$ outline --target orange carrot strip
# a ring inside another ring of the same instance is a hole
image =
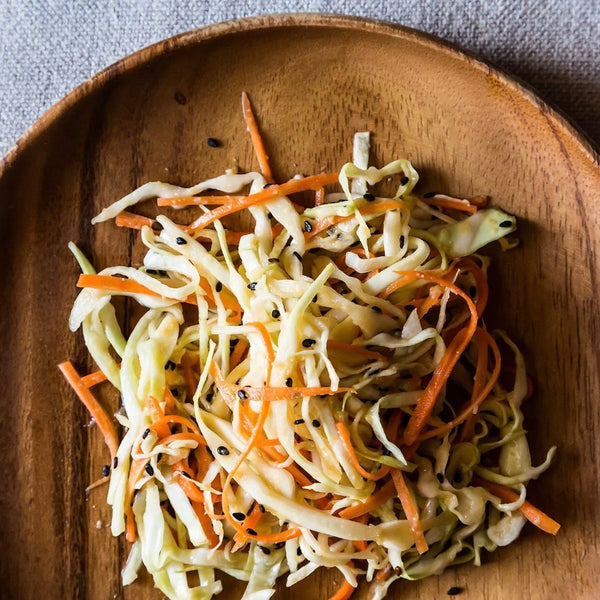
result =
[[[341,586],[334,595],[329,598],[329,600],[348,600],[352,595],[356,589],[355,587],[350,584],[346,579]]]
[[[313,227],[311,231],[304,234],[305,239],[309,240],[317,235],[321,232],[338,223],[347,220],[353,216],[347,217],[334,215],[324,219],[320,221],[313,222]]]
[[[370,358],[374,360],[381,361],[385,360],[385,357],[381,354],[377,352],[366,349],[365,347],[339,341],[335,340],[328,340],[327,345],[328,349],[344,351],[353,354],[364,356],[366,358]]]
[[[192,500],[191,503],[194,510],[200,522],[202,528],[208,540],[210,549],[216,547],[219,543],[219,538],[216,534],[210,517],[207,515],[204,502],[197,502]]]
[[[275,181],[274,180],[269,163],[269,158],[266,152],[263,140],[260,133],[249,99],[246,92],[242,92],[242,109],[244,118],[246,122],[248,132],[250,133],[251,139],[261,172],[269,184]]]
[[[133,229],[140,230],[145,226],[152,227],[154,219],[135,214],[127,211],[123,211],[116,216],[115,221],[116,225],[120,227],[125,227]]]
[[[352,543],[358,551],[364,551],[368,549],[368,545],[366,540],[356,540]],[[357,523],[358,522],[362,524],[367,524],[369,519],[369,514],[367,513],[354,519]]]
[[[107,376],[100,370],[81,377],[80,381],[85,387],[89,388],[102,382],[107,380]]]
[[[152,429],[158,434],[158,428],[161,428],[163,424],[176,423],[183,425],[191,430],[200,436],[200,432],[198,428],[190,419],[177,415],[166,415],[153,423],[149,428]]]
[[[467,327],[458,332],[448,346],[442,358],[438,364],[427,386],[421,395],[406,428],[404,436],[406,443],[410,445],[415,441],[426,424],[433,410],[438,394],[450,375],[455,365],[475,332],[478,319],[477,309],[469,296],[458,287],[437,276],[423,272],[415,272],[415,277],[446,287],[459,296],[466,302],[471,316]]]
[[[177,302],[182,302],[197,305],[197,300],[195,295],[190,295],[184,300],[176,300],[167,296],[163,296],[134,281],[127,279],[105,275],[87,274],[80,274],[76,287],[98,289],[124,293],[141,294],[167,299],[171,299]]]
[[[419,517],[419,510],[405,481],[403,473],[400,469],[393,469],[391,472],[396,491],[400,500],[405,514],[409,522],[410,528],[418,551],[421,555],[428,550],[428,545],[426,541]]]
[[[157,198],[157,206],[175,206],[180,207],[187,206],[210,205],[215,205],[226,204],[233,201],[237,201],[245,197],[240,195],[223,195],[219,196],[194,196],[172,197],[161,197]]]
[[[137,535],[134,514],[131,506],[127,506],[125,510],[126,522],[126,540],[131,543],[135,542]]]
[[[370,496],[368,500],[363,503],[348,507],[340,511],[339,516],[346,519],[352,519],[371,512],[386,502],[395,495],[395,487],[393,481],[389,480],[374,494]]]
[[[241,363],[246,352],[249,348],[249,342],[244,338],[240,338],[233,350],[230,357],[230,368],[232,369]]]
[[[392,210],[401,209],[407,207],[406,203],[400,200],[390,200],[386,201],[371,203],[361,206],[358,210],[363,216],[365,215],[376,214],[382,212],[386,212]]]
[[[161,420],[165,416],[163,411],[158,402],[154,397],[148,396],[145,401],[147,409],[149,413],[151,420],[153,424]],[[163,424],[159,426],[155,426],[154,428],[158,436],[161,438],[168,436],[171,432],[167,423],[163,423]]]
[[[205,439],[200,435],[195,433],[185,432],[179,432],[181,433],[171,434],[166,436],[160,439],[160,444],[167,445],[175,441],[196,441],[199,446],[205,447],[206,443]]]
[[[434,196],[430,198],[424,198],[423,202],[427,204],[435,206],[439,208],[445,208],[465,212],[474,213],[478,210],[477,206],[468,201],[462,201],[458,199],[439,197]]]
[[[351,440],[350,433],[343,422],[336,423],[336,427],[345,448],[350,458],[352,463],[362,477],[369,480],[376,481],[386,476],[390,471],[390,467],[384,465],[380,467],[376,473],[372,473],[363,468],[357,457]]]
[[[111,453],[111,457],[115,458],[119,444],[116,431],[113,423],[99,403],[88,388],[83,384],[81,378],[70,361],[66,361],[58,365],[58,367],[67,381],[98,425],[103,435],[105,442]]]
[[[540,529],[545,532],[556,535],[560,529],[561,525],[529,502],[525,501],[519,509],[526,518]],[[477,486],[483,487],[503,501],[511,503],[519,499],[519,494],[504,486],[483,479],[479,477],[473,477],[471,484]]]
[[[200,217],[190,226],[195,231],[201,230],[214,221],[228,215],[258,204],[266,202],[270,200],[305,190],[314,189],[337,182],[338,177],[337,173],[328,173],[319,175],[309,176],[302,179],[292,179],[285,183],[278,185],[274,185],[246,197],[241,200],[232,202],[218,207]]]
[[[184,378],[186,387],[187,399],[192,399],[196,390],[196,383],[193,372],[192,367],[192,362],[193,360],[189,354],[190,353],[185,353],[182,358],[181,365],[182,363]]]
[[[482,402],[487,398],[498,378],[501,367],[501,355],[497,345],[491,336],[485,330],[478,328],[476,332],[477,337],[484,340],[491,349],[494,356],[495,363],[494,368],[489,379],[481,391],[469,401],[454,419],[442,426],[426,431],[417,438],[419,442],[433,437],[437,437],[445,434],[466,420],[477,411]]]

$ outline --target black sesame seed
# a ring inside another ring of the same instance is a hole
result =
[[[394,569],[394,573],[399,576],[400,574],[401,576],[402,571],[401,567],[397,566]]]
[[[259,508],[260,512],[264,514],[266,511],[265,507],[261,504],[259,504]]]
[[[307,220],[305,220],[303,226],[304,224],[304,228],[305,232],[309,233],[312,232],[313,228],[312,224]]]
[[[273,219],[273,216],[271,212],[267,212],[269,213],[267,215],[268,219]],[[270,186],[267,185],[263,187],[265,187],[265,188]]]
[[[262,552],[268,555],[272,552],[271,551],[269,548],[263,546],[259,546]]]
[[[211,403],[214,397],[214,394],[211,392],[210,392],[206,394],[206,398],[205,398],[207,403]]]
[[[503,228],[508,228],[512,226],[513,224],[510,220],[506,220],[499,223],[499,226]]]
[[[375,200],[375,196],[373,194],[369,193],[365,193],[364,195],[363,193],[363,198],[368,201],[373,201]]]
[[[316,303],[318,298],[318,295],[315,295],[312,300],[313,303]]]
[[[437,192],[428,192],[423,195],[423,198],[431,198],[437,195]]]
[[[404,236],[400,236],[399,245],[401,250],[404,246],[405,244],[405,238]]]
[[[296,251],[293,252],[293,253],[296,258],[300,261],[302,261],[302,256]]]
[[[256,289],[257,283],[258,282],[252,282],[247,285],[247,288],[253,291]]]
[[[403,176],[400,180],[400,184],[404,186],[405,185],[409,182],[409,178],[405,176]]]
[[[229,450],[225,447],[223,446],[219,446],[217,449],[217,453],[223,456],[226,456],[230,454]]]
[[[176,240],[175,239],[177,245],[183,245],[187,244],[187,242],[184,238],[180,237],[177,237]]]
[[[223,288],[223,285],[220,281],[216,283],[215,288],[216,292],[221,292]]]
[[[371,309],[375,312],[380,314],[382,313],[382,309],[378,306],[372,306]]]
[[[383,447],[382,450],[382,454],[385,456],[390,456],[391,454],[391,453],[387,447]]]
[[[463,591],[462,588],[455,586],[453,586],[449,588],[446,593],[447,595],[452,596],[458,595]]]
[[[160,461],[162,457],[162,453],[159,453],[157,456],[157,462],[161,462]]]
[[[300,547],[298,547],[296,552],[298,557],[302,555],[302,551]]]
[[[170,390],[171,392],[174,397],[178,397],[179,395],[179,390],[175,388],[174,388]]]
[[[163,227],[162,224],[156,221],[153,221],[151,228],[152,230],[158,232],[162,231]]]
[[[240,389],[239,391],[238,389],[237,396],[241,399],[247,399],[248,396],[246,392],[245,391]]]
[[[153,476],[154,474],[154,470],[152,466],[148,463],[144,466],[146,472],[149,476]]]
[[[246,516],[244,513],[240,512],[236,512],[232,513],[232,515],[235,519],[241,522],[242,520],[243,522],[246,517]]]
[[[274,309],[271,314],[273,318],[277,319],[278,318],[280,317],[280,311],[278,309]]]
[[[296,419],[294,422],[295,425],[299,425],[304,424],[305,420],[301,418],[300,419]]]
[[[321,423],[317,419],[313,419],[312,423],[313,427],[317,428],[320,427]]]
[[[286,386],[288,387],[292,387],[293,383],[293,381],[291,377],[288,377],[285,381]]]
[[[220,144],[218,140],[212,137],[208,137],[210,138],[207,138],[206,142],[209,147],[216,148],[220,146]]]
[[[475,286],[471,286],[469,289],[469,294],[472,298],[476,296],[477,292],[477,288]]]
[[[118,466],[118,458],[116,455],[113,460],[113,469],[116,469]]]
[[[255,536],[258,535],[256,531],[255,530],[251,528],[247,528],[246,531],[249,535]]]
[[[443,483],[444,481],[444,477],[442,473],[436,473],[436,477],[439,483]]]
[[[144,439],[149,435],[151,430],[148,428],[146,428],[142,435],[142,439]]]
[[[302,342],[302,346],[306,348],[309,348],[316,344],[316,340],[309,338],[305,338]]]
[[[285,546],[285,542],[278,542],[274,544],[274,549],[277,550],[283,548]]]
[[[105,478],[106,477],[110,474],[110,466],[108,465],[104,465],[102,468],[102,474]]]

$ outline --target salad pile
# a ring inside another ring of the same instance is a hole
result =
[[[382,599],[395,579],[420,579],[465,561],[480,564],[481,552],[514,542],[527,520],[554,535],[560,526],[526,500],[526,486],[550,465],[554,447],[540,466],[532,467],[520,406],[532,391],[520,351],[504,332],[487,330],[483,316],[488,296],[487,273],[489,260],[477,251],[496,239],[510,247],[506,236],[516,230],[515,218],[496,208],[486,208],[486,198],[460,199],[441,194],[416,194],[418,174],[408,160],[396,160],[380,168],[369,166],[369,133],[356,133],[352,160],[335,173],[300,176],[276,184],[247,96],[243,95],[243,109],[261,170],[241,174],[233,169],[188,188],[156,182],[147,183],[103,210],[92,222],[115,221],[117,226],[136,228],[146,251],[141,266],[112,266],[97,273],[75,244],[69,244],[82,270],[69,324],[73,332],[80,328],[98,371],[82,376],[69,361],[59,366],[100,427],[113,460],[104,470],[113,536],[125,534],[132,547],[122,574],[124,585],[134,581],[142,563],[164,595],[174,599],[208,599],[222,590],[218,571],[248,582],[244,600],[269,599],[280,576],[289,587],[323,567],[340,571],[344,581],[332,600],[348,599],[362,578],[369,582],[372,599]],[[114,298],[125,296],[145,309],[126,337],[117,317]],[[91,389],[107,381],[119,391],[123,406],[114,417],[104,410]],[[159,212],[154,219],[129,212],[134,205],[155,200]],[[176,210],[197,211],[190,223],[179,223]],[[380,192],[393,184],[394,193]]]

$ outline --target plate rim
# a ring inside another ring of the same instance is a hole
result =
[[[539,110],[546,119],[552,118],[556,123],[577,145],[587,159],[596,167],[600,168],[600,150],[588,135],[561,109],[542,98],[532,85],[517,76],[508,73],[466,49],[445,39],[418,29],[379,19],[331,13],[304,12],[253,15],[210,24],[174,35],[146,46],[117,60],[78,85],[49,108],[27,128],[0,161],[0,180],[6,174],[22,153],[29,147],[57,120],[85,97],[101,88],[108,83],[134,69],[150,63],[154,60],[187,47],[220,37],[264,29],[300,27],[333,27],[337,29],[358,29],[402,38],[449,55],[495,79],[510,90],[519,95]]]

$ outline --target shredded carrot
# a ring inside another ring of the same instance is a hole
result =
[[[311,239],[323,231],[336,224],[345,221],[353,216],[347,217],[337,215],[333,215],[324,219],[320,221],[316,221],[313,225],[311,231],[304,234],[306,241]]]
[[[366,551],[368,547],[368,544],[366,540],[356,540],[352,543],[358,551]],[[358,517],[353,520],[362,524],[368,524],[369,519],[369,515],[368,513]]]
[[[124,227],[133,229],[140,230],[145,226],[152,227],[155,221],[151,218],[142,216],[126,211],[123,211],[117,215],[115,219],[115,224],[120,227]]]
[[[153,429],[158,435],[158,431],[164,424],[177,423],[186,427],[195,433],[200,435],[198,427],[188,418],[177,415],[166,415],[153,423],[150,427],[150,429]]]
[[[126,540],[131,543],[135,542],[137,536],[136,529],[134,514],[131,506],[127,506],[125,510],[126,522]]]
[[[104,437],[105,442],[111,453],[111,457],[115,458],[119,444],[116,431],[113,423],[99,403],[88,388],[84,384],[81,378],[70,361],[66,361],[58,365],[58,367],[69,384],[73,389],[98,425]]]
[[[561,525],[529,502],[525,501],[518,510],[532,523],[545,532],[556,535],[560,529]],[[502,485],[494,483],[478,477],[473,477],[471,484],[477,486],[483,487],[503,501],[511,503],[519,500],[519,494],[508,488]]]
[[[335,594],[328,599],[331,600],[348,600],[352,595],[356,589],[355,587],[350,584],[347,580],[345,580]]]
[[[336,427],[345,448],[350,458],[352,463],[362,477],[369,480],[376,481],[386,476],[390,471],[390,467],[383,465],[385,466],[380,467],[376,473],[372,473],[363,468],[358,459],[348,430],[344,423],[340,422],[336,422]]]
[[[475,335],[478,339],[482,339],[491,349],[494,356],[495,364],[489,379],[485,385],[477,395],[473,394],[471,400],[461,409],[456,417],[444,425],[427,431],[418,436],[417,442],[420,442],[430,438],[444,435],[465,421],[472,415],[476,413],[480,405],[487,397],[491,391],[497,380],[501,369],[501,355],[497,345],[491,336],[485,330],[478,328]]]
[[[249,348],[249,342],[244,338],[240,338],[234,348],[231,354],[230,359],[230,368],[232,369],[241,363],[245,354]]]
[[[424,198],[423,202],[427,204],[432,205],[438,208],[446,208],[448,209],[472,213],[477,213],[478,207],[467,200],[456,199],[444,196],[438,197],[437,195],[430,198]]]
[[[166,386],[164,396],[165,405],[164,414],[173,414],[175,409],[176,402],[175,398],[173,394],[168,386]]]
[[[160,439],[160,445],[167,445],[175,441],[194,441],[198,443],[198,446],[206,447],[206,442],[204,438],[200,434],[188,432],[182,432],[174,434],[170,434]]]
[[[269,163],[269,158],[266,152],[263,139],[262,138],[248,97],[246,92],[242,92],[242,110],[244,118],[246,122],[248,132],[250,133],[251,139],[261,172],[268,183],[273,183],[274,180]]]
[[[339,516],[346,519],[352,519],[371,512],[386,502],[395,495],[395,487],[393,481],[389,480],[365,502],[352,506],[346,508],[340,511]]]
[[[189,353],[185,353],[182,358],[181,365],[182,363],[184,377],[186,388],[187,398],[190,399],[194,396],[196,389],[196,383],[193,371],[192,366],[193,359]]]
[[[225,204],[245,198],[245,196],[237,195],[223,195],[219,196],[194,196],[172,197],[161,197],[157,198],[157,206],[173,206],[180,207],[189,206],[218,205]]]
[[[419,279],[433,283],[449,289],[455,294],[459,296],[466,302],[471,316],[468,326],[457,333],[448,346],[442,358],[438,364],[427,386],[421,395],[406,428],[404,435],[405,442],[410,445],[415,442],[428,420],[434,407],[438,394],[449,377],[455,365],[476,331],[478,317],[477,310],[471,298],[462,290],[455,285],[440,277],[429,273],[416,271],[404,274],[400,281]]]
[[[161,420],[165,415],[157,400],[153,396],[148,396],[145,401],[152,423],[155,424]],[[155,425],[154,429],[159,437],[162,438],[168,436],[171,432],[167,423],[164,423],[159,426]]]
[[[419,554],[422,554],[428,550],[428,547],[419,517],[419,510],[405,481],[403,472],[399,469],[392,469],[391,473],[393,482],[397,493],[410,526],[411,531]]]
[[[208,225],[216,220],[249,207],[266,202],[270,200],[298,192],[314,189],[337,182],[338,177],[337,173],[328,173],[319,175],[309,176],[302,179],[292,179],[282,184],[271,186],[237,201],[234,201],[216,208],[200,217],[190,226],[195,232],[204,228]]]
[[[176,300],[167,296],[162,295],[149,289],[135,281],[106,275],[88,274],[80,274],[76,287],[98,289],[124,293],[141,294],[167,299],[173,300],[177,302],[183,302],[196,305],[197,300],[195,295],[189,295],[185,300]]]
[[[399,200],[390,200],[388,201],[376,202],[361,206],[358,210],[362,216],[368,215],[387,212],[387,211],[401,209],[406,208],[407,204],[403,201]]]
[[[107,376],[100,370],[81,377],[80,381],[85,387],[89,388],[107,380]]]
[[[191,503],[194,510],[200,522],[202,528],[208,540],[210,548],[215,548],[219,543],[219,538],[216,534],[210,517],[207,515],[204,502],[197,502],[192,500]]]

